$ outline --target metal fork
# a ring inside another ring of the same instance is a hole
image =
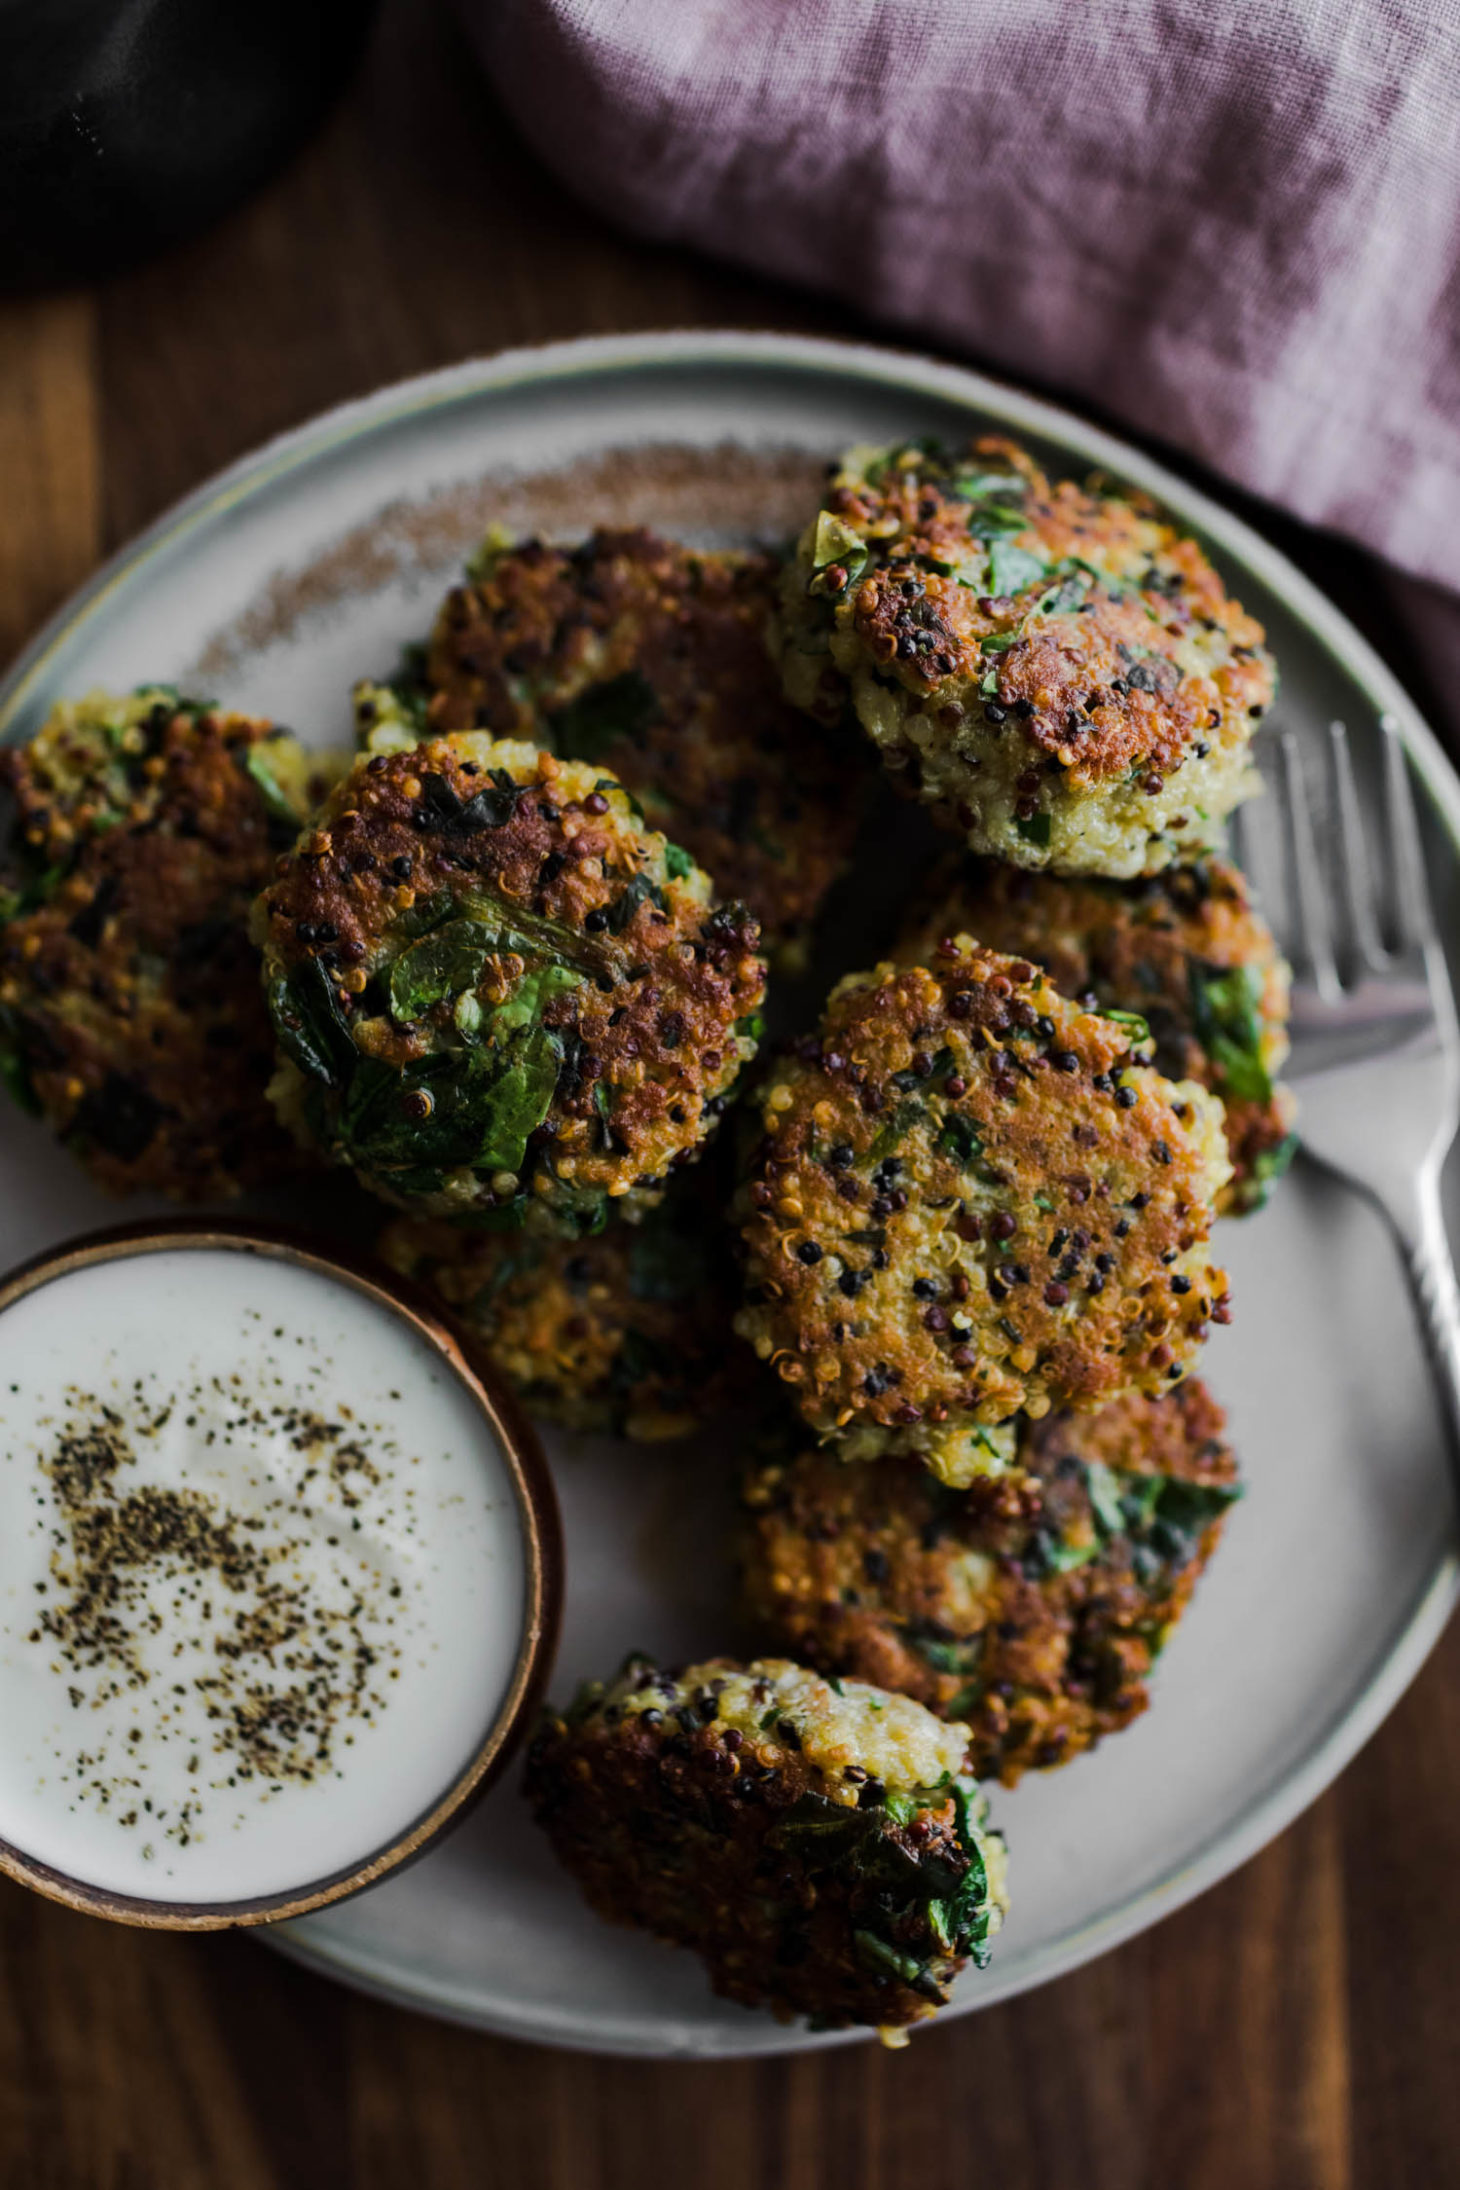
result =
[[[1400,1243],[1447,1418],[1453,1456],[1460,1465],[1460,1294],[1442,1212],[1440,1174],[1460,1121],[1460,1038],[1452,989],[1433,918],[1405,752],[1393,717],[1381,718],[1384,800],[1377,828],[1366,829],[1346,731],[1337,721],[1329,729],[1327,829],[1318,824],[1299,741],[1290,731],[1281,740],[1274,785],[1285,849],[1286,917],[1272,920],[1293,970],[1291,1059],[1284,1073],[1299,1086],[1301,1143],[1308,1156],[1366,1194],[1386,1216]],[[1243,847],[1254,850],[1249,827]]]

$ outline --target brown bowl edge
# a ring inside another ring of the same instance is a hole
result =
[[[426,1814],[364,1862],[282,1894],[226,1903],[179,1903],[125,1895],[95,1886],[49,1866],[0,1839],[0,1874],[76,1911],[139,1927],[181,1931],[206,1931],[274,1923],[303,1916],[362,1892],[422,1857],[481,1800],[515,1753],[540,1703],[552,1666],[561,1624],[563,1585],[562,1531],[555,1491],[540,1440],[501,1379],[473,1365],[454,1326],[420,1286],[374,1259],[280,1224],[176,1218],[101,1228],[30,1257],[0,1279],[0,1313],[41,1286],[93,1264],[177,1248],[244,1252],[294,1262],[343,1281],[404,1317],[443,1358],[472,1394],[506,1455],[523,1529],[527,1571],[527,1616],[505,1703],[462,1772]]]

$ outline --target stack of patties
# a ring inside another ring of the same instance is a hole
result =
[[[744,1478],[745,1609],[777,1656],[664,1671],[641,1659],[546,1722],[529,1760],[528,1793],[558,1852],[601,1911],[698,1950],[719,1990],[779,2012],[897,2031],[936,2008],[965,1959],[982,1960],[1004,1909],[1003,1860],[975,1782],[1064,1763],[1145,1708],[1147,1673],[1189,1599],[1239,1488],[1221,1410],[1189,1373],[1229,1297],[1211,1242],[1216,1214],[1257,1206],[1291,1151],[1291,1101],[1274,1080],[1285,1049],[1286,974],[1240,877],[1217,850],[1220,818],[1257,785],[1248,748],[1273,684],[1261,632],[1226,595],[1197,547],[1127,499],[1047,484],[1020,451],[989,443],[958,463],[921,448],[853,452],[780,579],[763,559],[696,556],[640,534],[600,535],[576,551],[490,544],[399,681],[356,694],[364,747],[391,769],[434,732],[515,734],[614,775],[643,812],[763,915],[772,967],[803,964],[810,918],[852,840],[848,798],[872,749],[970,848],[932,877],[889,960],[834,987],[817,1032],[787,1045],[755,1086],[733,1214],[744,1274],[738,1330],[793,1410]],[[684,1426],[698,1393],[725,1393],[724,1285],[685,1275],[696,1329],[625,1307],[643,1229],[566,1242],[529,1223],[506,1242],[437,1222],[396,1226],[388,1250],[450,1298],[533,1405],[571,1421]],[[715,1191],[676,1203],[679,1267],[715,1263]],[[640,1335],[686,1369],[631,1391]],[[768,690],[758,635],[766,627],[793,713]]]
[[[1274,688],[1263,636],[1193,543],[1135,498],[1046,480],[1021,449],[989,440],[956,459],[925,443],[849,452],[792,556],[700,551],[627,529],[566,548],[490,536],[394,679],[356,687],[357,759],[319,769],[283,730],[154,689],[61,706],[28,749],[0,756],[0,1075],[110,1184],[213,1197],[319,1162],[344,1166],[393,1210],[381,1249],[456,1316],[469,1346],[542,1417],[638,1439],[684,1436],[756,1387],[777,1402],[743,1478],[744,1607],[768,1654],[666,1670],[639,1656],[542,1723],[525,1790],[555,1848],[600,1912],[697,1950],[722,1993],[824,2026],[866,2022],[892,2041],[942,2003],[962,1966],[984,1961],[1005,1912],[1004,1853],[977,1782],[1061,1765],[1145,1708],[1149,1672],[1213,1551],[1239,1484],[1221,1409],[1190,1373],[1229,1305],[1213,1221],[1259,1207],[1292,1152],[1293,1102],[1282,1085],[1288,973],[1219,838],[1222,818],[1257,786],[1250,741]],[[847,867],[876,764],[965,842],[926,883],[885,961],[834,985],[816,1030],[782,1047],[724,1132],[763,1035],[767,974],[803,974],[829,887]]]
[[[1050,484],[1016,444],[988,437],[958,458],[926,443],[849,451],[783,574],[774,637],[788,695],[825,722],[855,714],[897,785],[966,843],[969,858],[950,861],[912,915],[898,950],[905,962],[925,959],[946,939],[968,932],[986,947],[1036,962],[1065,995],[1149,1031],[1154,1061],[1167,1078],[1197,1080],[1221,1097],[1233,1171],[1222,1213],[1257,1208],[1293,1153],[1293,1101],[1274,1079],[1286,1055],[1287,971],[1238,871],[1219,855],[1223,818],[1261,787],[1250,746],[1276,685],[1260,626],[1229,596],[1202,550],[1138,497],[1113,494],[1100,482]]]
[[[455,755],[478,774],[458,784],[464,809],[507,768],[522,793],[511,820],[413,822],[407,849],[379,855],[389,885],[368,943],[371,989],[340,960],[364,1001],[349,1007],[373,1058],[452,1077],[439,1053],[500,1059],[504,1085],[516,1085],[529,1047],[558,1073],[550,1099],[521,1117],[525,1132],[473,1163],[371,1165],[335,1091],[307,1070],[294,1109],[315,1105],[311,1127],[412,1215],[389,1227],[381,1246],[389,1261],[432,1288],[532,1411],[565,1427],[654,1439],[682,1434],[724,1407],[752,1364],[733,1336],[734,1276],[723,1213],[730,1183],[719,1160],[698,1162],[760,1037],[765,957],[780,972],[802,968],[818,909],[850,855],[869,763],[838,727],[812,722],[785,702],[765,637],[780,566],[766,554],[695,551],[642,530],[598,533],[574,548],[489,536],[394,679],[355,688],[364,808],[373,815],[386,785],[419,781],[438,804]],[[453,962],[427,992],[384,964],[404,944],[411,964]],[[284,954],[303,908],[292,904],[276,923]],[[525,830],[534,836],[530,856],[500,857]],[[293,1005],[280,1001],[286,1051]],[[408,1159],[426,1143],[402,1135]]]
[[[775,632],[787,694],[827,724],[854,713],[898,784],[967,842],[921,894],[889,961],[835,988],[818,1030],[773,1070],[760,1094],[762,1136],[740,1193],[746,1291],[738,1328],[772,1370],[800,1420],[747,1475],[746,1599],[770,1638],[830,1673],[879,1680],[972,1727],[972,1768],[1008,1779],[1065,1761],[1146,1707],[1145,1677],[1214,1548],[1238,1481],[1221,1410],[1190,1374],[1211,1325],[1229,1320],[1226,1280],[1212,1257],[1213,1218],[1257,1208],[1292,1154],[1293,1100],[1275,1078],[1286,1051],[1287,972],[1238,872],[1219,855],[1220,820],[1259,785],[1249,745],[1275,685],[1261,630],[1225,592],[1202,551],[1135,499],[1048,481],[1007,441],[983,441],[961,459],[924,444],[850,452],[785,571]]]

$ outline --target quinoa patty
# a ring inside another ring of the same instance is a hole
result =
[[[1216,1546],[1228,1507],[1238,1495],[1236,1461],[1224,1441],[1225,1417],[1201,1383],[1194,1379],[1160,1399],[1127,1396],[1091,1415],[1055,1414],[1021,1429],[1019,1457],[1035,1496],[1033,1513],[996,1509],[983,1484],[965,1492],[942,1487],[912,1456],[851,1468],[823,1450],[761,1464],[747,1477],[744,1579],[748,1607],[773,1641],[826,1672],[878,1682],[972,1728],[971,1769],[1011,1785],[1027,1770],[1060,1766],[1145,1711],[1148,1676]]]
[[[718,1658],[671,1675],[632,1657],[613,1684],[586,1687],[566,1714],[548,1717],[528,1753],[525,1793],[558,1854],[598,1913],[698,1951],[719,1994],[824,2028],[871,2024],[891,2039],[944,2004],[952,1979],[970,1958],[982,1967],[1006,1908],[1003,1841],[987,1829],[985,1801],[965,1766],[966,1727],[945,1724],[911,1701],[853,1682],[834,1684],[781,1659],[740,1666]]]
[[[1171,1084],[1138,1059],[1129,1025],[1076,1008],[1031,964],[984,950],[964,935],[941,944],[930,967],[882,967],[844,980],[832,994],[819,1032],[775,1072],[760,1098],[765,1135],[741,1200],[748,1300],[736,1327],[777,1370],[811,1428],[844,1439],[849,1457],[868,1457],[892,1444],[921,1450],[932,1469],[954,1484],[1009,1465],[1016,1411],[1039,1417],[1053,1406],[1096,1407],[1128,1390],[1158,1393],[1189,1369],[1212,1320],[1228,1320],[1226,1282],[1207,1250],[1214,1202],[1228,1175],[1219,1102],[1196,1083]]]
[[[764,636],[775,603],[778,565],[768,554],[697,552],[643,530],[601,531],[571,550],[531,540],[506,549],[489,543],[473,564],[471,581],[447,595],[427,649],[422,685],[357,695],[362,730],[372,751],[421,732],[478,728],[542,742],[560,754],[609,769],[639,801],[651,825],[686,846],[723,895],[748,903],[778,959],[800,960],[817,908],[851,852],[866,775],[865,747],[853,730],[812,722],[784,700]]]
[[[0,1071],[15,1097],[42,1116],[108,1190],[147,1191],[189,1200],[229,1197],[299,1167],[299,1152],[275,1120],[266,1097],[273,1043],[247,931],[249,905],[311,807],[313,761],[288,734],[269,724],[181,699],[171,687],[152,686],[123,697],[97,692],[57,707],[29,745],[0,749]]]
[[[755,1050],[764,980],[754,920],[738,904],[712,909],[709,880],[679,848],[645,826],[615,779],[516,742],[463,733],[358,762],[258,903],[254,923],[284,1065],[277,1096],[316,1141],[386,1199],[428,1215],[474,1209],[511,1228],[530,1217],[573,1233],[600,1229],[611,1203],[660,1184],[713,1130],[737,1074]]]
[[[1213,839],[1224,816],[1258,786],[1248,753],[1253,729],[1273,698],[1274,672],[1260,625],[1231,599],[1199,546],[1160,519],[1146,498],[1048,480],[1013,442],[986,438],[958,458],[929,443],[850,450],[784,577],[779,650],[788,697],[821,716],[838,717],[849,680],[853,707],[890,769],[976,850],[1025,866],[1129,878],[1186,859]]]
[[[1239,870],[1216,856],[1150,879],[1125,884],[1034,875],[991,862],[959,862],[939,879],[905,934],[900,954],[914,960],[928,956],[943,936],[969,932],[991,948],[1028,957],[1043,966],[1062,993],[1145,1018],[1155,1042],[1154,1063],[1168,1078],[1198,1080],[1222,1098],[1233,1177],[1217,1204],[1220,1215],[1258,1209],[1296,1146],[1294,1097],[1275,1078],[1287,1054],[1289,972]]]
[[[394,1267],[428,1286],[461,1321],[472,1349],[510,1383],[531,1412],[575,1431],[608,1431],[645,1441],[681,1436],[732,1402],[753,1371],[750,1355],[733,1331],[734,1291],[716,1164],[706,1161],[673,1181],[662,1206],[636,1225],[612,1224],[596,1237],[574,1241],[531,1232],[492,1236],[445,1220],[396,1219],[380,1240],[380,1252]]]

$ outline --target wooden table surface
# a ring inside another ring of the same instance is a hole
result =
[[[1460,2176],[1460,1634],[1453,1628],[1407,1698],[1341,1782],[1289,1832],[1231,1879],[1122,1950],[1013,2003],[922,2034],[898,2056],[871,2045],[781,2063],[645,2065],[561,2054],[476,2036],[371,2003],[292,1967],[245,1939],[148,1936],[73,1915],[0,1883],[0,2190],[483,2190],[633,2190],[688,2174],[696,2189],[923,2190],[976,2182],[1017,2190],[1443,2190]],[[865,333],[848,312],[608,231],[544,175],[492,107],[452,29],[423,0],[388,8],[361,75],[314,145],[252,204],[202,240],[96,290],[0,304],[0,655],[8,654],[92,567],[172,499],[263,438],[385,381],[473,354],[588,332],[709,324]],[[1286,531],[1283,539],[1387,641],[1360,557]]]

